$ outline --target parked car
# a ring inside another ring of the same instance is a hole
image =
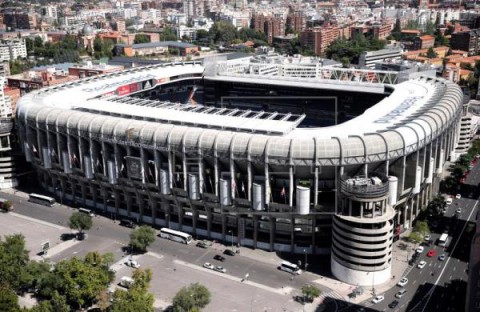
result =
[[[446,257],[446,255],[445,254],[441,254],[438,259],[441,261],[444,261]]]
[[[399,303],[397,300],[392,301],[389,305],[388,304],[389,308],[393,309],[396,308]]]
[[[424,236],[424,240],[427,241],[429,241],[431,239],[431,235],[429,234],[428,234]]]
[[[207,241],[200,241],[198,242],[197,242],[196,246],[202,248],[207,248],[212,245],[211,244],[211,243]]]
[[[417,266],[419,269],[423,269],[426,265],[426,261],[422,260],[422,262],[421,260]]]
[[[214,265],[208,262],[207,262],[205,263],[204,263],[203,267],[210,269],[214,269]]]
[[[403,287],[408,283],[408,279],[406,277],[402,277],[398,283],[397,282],[397,286]]]
[[[223,273],[226,273],[226,269],[221,266],[215,266],[214,269],[215,271]]]
[[[407,292],[407,289],[403,288],[405,289],[402,289],[398,292],[395,294],[395,297],[399,299],[403,297]]]
[[[428,257],[432,257],[435,256],[436,252],[434,249],[432,249],[428,251],[427,255]]]
[[[222,253],[230,256],[235,256],[235,252],[234,251],[230,249],[227,249]]]
[[[226,260],[225,259],[223,256],[219,255],[215,255],[214,258],[214,259],[222,262]]]
[[[458,199],[462,198],[461,197],[461,194],[456,194],[455,198]]]
[[[462,213],[462,209],[461,208],[457,208],[455,212],[458,214],[461,214]]]
[[[133,221],[126,219],[122,219],[119,224],[123,226],[131,228],[135,228],[136,225],[135,224]]]
[[[377,296],[374,298],[373,298],[371,302],[374,304],[376,304],[383,301],[384,300],[384,296],[380,295],[378,296]]]
[[[139,268],[140,266],[140,265],[137,261],[130,259],[129,259],[125,262],[125,266],[126,265],[133,268]]]
[[[423,246],[419,246],[416,250],[417,253],[422,253],[424,251],[424,247]]]

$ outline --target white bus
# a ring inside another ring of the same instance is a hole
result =
[[[161,228],[160,233],[160,237],[172,240],[178,242],[186,244],[188,244],[192,242],[192,236],[189,234],[167,228]]]
[[[33,193],[32,193],[30,194],[29,195],[29,201],[35,203],[51,207],[52,206],[56,203],[55,199],[51,197],[46,196]]]
[[[448,241],[448,235],[449,234],[446,233],[442,234],[438,240],[438,246],[443,247],[445,247],[447,245]]]
[[[302,272],[298,265],[296,265],[287,261],[284,261],[280,264],[279,269],[296,275],[302,274],[300,273]]]

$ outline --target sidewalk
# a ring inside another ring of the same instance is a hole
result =
[[[316,312],[321,311],[325,298],[333,298],[357,304],[373,298],[372,291],[372,287],[365,286],[363,294],[352,299],[348,296],[356,287],[356,285],[351,285],[332,278],[322,276],[309,272],[309,274],[313,274],[319,277],[312,282],[322,286],[323,291],[319,298],[316,298],[313,303],[305,304],[304,311],[309,312]],[[374,286],[376,294],[381,294],[386,291],[395,286],[398,281],[404,276],[407,271],[411,268],[408,264],[408,258],[414,253],[414,245],[403,238],[408,236],[411,230],[407,230],[400,235],[400,239],[393,244],[392,251],[392,269],[391,271],[392,279],[383,284]],[[277,266],[281,260],[274,252],[270,252],[258,249],[254,250],[248,247],[240,247],[240,255],[258,261]],[[220,254],[224,250],[232,247],[216,241],[210,248],[217,250]]]

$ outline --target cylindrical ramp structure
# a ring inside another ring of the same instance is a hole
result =
[[[108,160],[107,162],[107,166],[109,183],[112,184],[117,184],[117,171],[115,166],[115,162],[112,160]]]
[[[42,147],[42,155],[44,164],[44,168],[49,169],[51,169],[52,168],[51,163],[51,159],[49,151],[47,147]]]
[[[188,174],[188,184],[189,198],[192,200],[198,200],[200,199],[199,186],[198,175],[194,174]]]
[[[252,207],[254,211],[259,211],[264,210],[265,204],[265,197],[264,185],[255,183],[253,183],[252,186]]]
[[[231,182],[228,178],[228,180],[224,179],[219,179],[220,185],[220,204],[224,206],[230,206],[232,205],[231,188]]]
[[[68,151],[64,150],[63,152],[62,150],[62,162],[64,170],[64,173],[68,173],[66,174],[72,173],[71,163],[70,160],[69,156]]]
[[[89,155],[85,155],[84,158],[84,173],[86,178],[89,179],[93,179],[94,176],[93,175],[92,160],[90,156]]]
[[[429,162],[428,173],[425,183],[430,184],[433,182],[433,172],[435,169],[434,167],[435,161],[433,157],[431,157]]]
[[[296,189],[296,203],[297,213],[301,215],[308,215],[310,211],[310,188],[305,187],[301,186],[297,186]]]
[[[161,194],[163,195],[167,195],[171,193],[169,179],[169,175],[167,171],[168,170],[160,169],[160,186]]]
[[[395,176],[390,176],[388,177],[389,185],[389,197],[388,202],[390,206],[394,206],[397,202],[398,184],[398,178]]]
[[[412,192],[413,194],[417,194],[420,193],[421,182],[422,174],[422,168],[421,166],[417,166],[416,170],[415,179],[415,183]]]

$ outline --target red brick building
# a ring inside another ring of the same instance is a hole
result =
[[[315,55],[322,55],[331,43],[335,40],[339,38],[339,31],[337,27],[333,26],[323,26],[307,29],[300,34],[300,41],[302,46],[307,47],[314,51]]]
[[[291,31],[296,32],[300,32],[306,29],[306,17],[304,13],[300,11],[298,11],[291,14],[289,14],[287,18],[286,25]]]
[[[435,41],[435,37],[430,35],[423,35],[425,36],[420,36],[413,39],[413,50],[429,49],[431,46],[433,49]]]
[[[268,39],[268,43],[273,43],[273,37],[282,36],[286,35],[285,34],[286,22],[284,18],[280,17],[265,16],[262,14],[257,14],[253,19],[253,27],[255,30],[266,34]]]

